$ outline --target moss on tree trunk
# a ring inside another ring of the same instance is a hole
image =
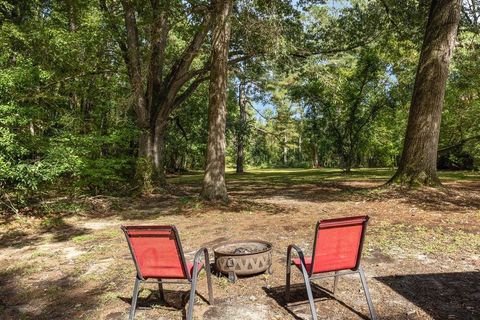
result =
[[[230,24],[229,19],[232,9],[232,0],[226,1],[212,0],[213,14],[212,47],[212,62],[210,74],[209,100],[208,123],[209,129],[208,134],[207,161],[202,190],[201,194],[204,199],[211,201],[228,201],[228,197],[225,180],[225,155],[226,139],[225,135],[226,125],[226,117],[227,87],[228,77],[227,72],[229,41],[230,37]]]
[[[432,0],[423,44],[416,75],[403,151],[398,170],[389,182],[411,187],[422,186],[436,186],[440,185],[436,169],[438,144],[442,111],[449,66],[454,48],[460,16],[461,0]]]

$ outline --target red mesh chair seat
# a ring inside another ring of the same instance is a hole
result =
[[[130,241],[133,255],[135,256],[138,265],[140,276],[144,278],[186,279],[190,278],[191,274],[186,274],[184,267],[186,264],[184,260],[182,249],[179,244],[173,228],[160,226],[156,227],[152,226],[145,227],[139,226],[126,227],[126,232]]]
[[[307,273],[311,273],[311,269],[312,257],[308,256],[306,256],[305,258],[304,256],[305,264],[305,265]],[[292,262],[300,271],[301,269],[301,259],[299,258],[294,258],[293,260],[292,258]]]
[[[181,268],[174,266],[170,268],[165,266],[150,266],[142,270],[142,275],[145,279],[150,278],[178,279],[184,279],[183,272]],[[191,278],[193,276],[193,272],[194,264],[187,261],[187,269]],[[203,263],[198,263],[198,271],[203,267]]]
[[[324,220],[319,223],[317,227],[317,231],[314,248],[313,269],[310,273],[314,274],[319,273],[342,270],[353,269],[357,269],[359,261],[359,255],[361,251],[361,243],[363,236],[364,226],[367,220],[363,215],[359,217],[353,217]]]

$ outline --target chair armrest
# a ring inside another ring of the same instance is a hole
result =
[[[290,271],[290,267],[292,263],[291,258],[291,253],[292,249],[296,251],[298,256],[300,260],[302,273],[305,275],[303,276],[308,278],[309,274],[306,267],[305,258],[302,250],[297,246],[293,244],[287,248],[287,273],[291,272]]]
[[[209,254],[207,248],[203,247],[198,250],[197,251],[194,257],[193,264],[194,264],[193,273],[195,275],[198,270],[198,265],[201,260],[202,256],[203,253],[204,257],[204,261],[205,265],[209,265]]]
[[[292,249],[296,251],[298,256],[300,259],[301,263],[305,266],[305,260],[303,252],[299,247],[293,244],[291,245],[289,245],[287,249],[287,264],[291,264],[291,255]]]

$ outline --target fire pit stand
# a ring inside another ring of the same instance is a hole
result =
[[[252,275],[262,273],[266,271],[270,274],[272,273],[271,265],[272,261],[271,254],[272,244],[268,242],[256,240],[239,240],[241,241],[223,242],[213,247],[215,258],[215,268],[218,272],[229,275],[228,276],[229,281],[233,283],[237,280],[237,276]]]

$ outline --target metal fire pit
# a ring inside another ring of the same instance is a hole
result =
[[[238,241],[228,242],[221,243],[213,247],[215,258],[215,267],[217,271],[228,275],[230,282],[235,282],[237,279],[237,274],[242,276],[258,274],[267,271],[271,274],[272,272],[271,267],[272,261],[271,254],[272,244],[268,242],[255,240],[242,240]]]

